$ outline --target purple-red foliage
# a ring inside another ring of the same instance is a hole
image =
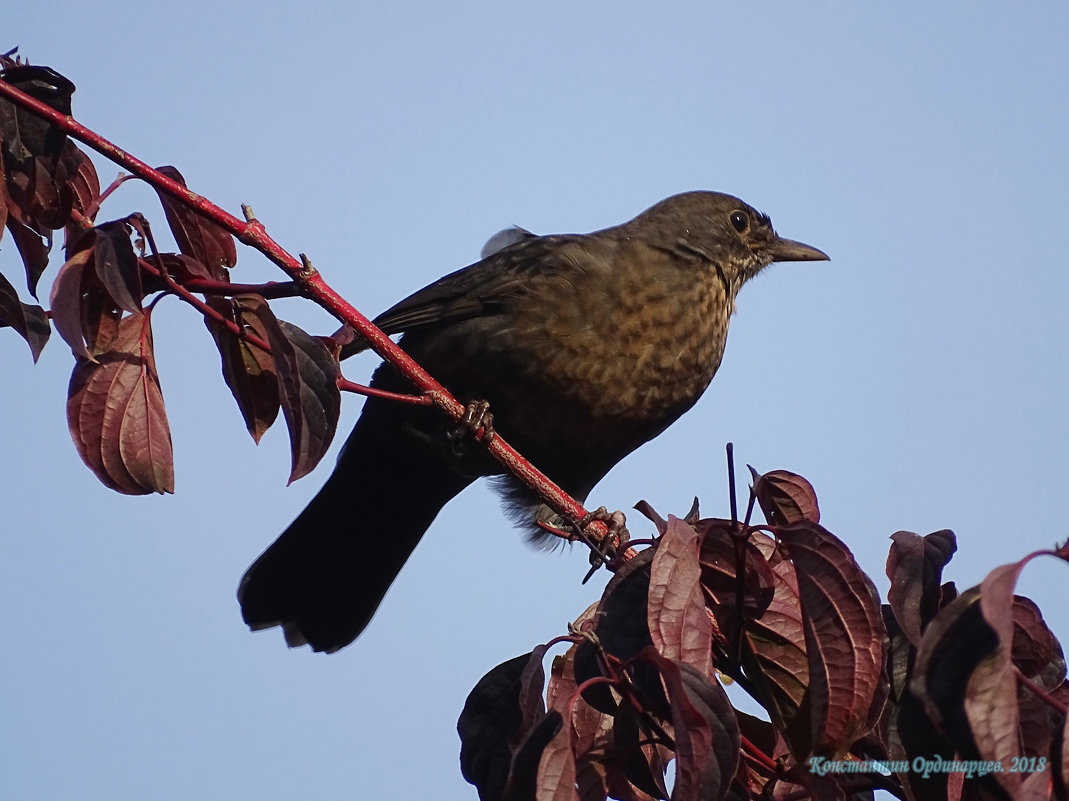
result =
[[[67,401],[69,429],[81,458],[107,487],[126,494],[166,493],[174,490],[173,454],[163,394],[153,355],[151,316],[156,303],[168,296],[179,298],[200,310],[220,352],[224,377],[256,442],[282,411],[289,429],[292,455],[291,482],[312,470],[330,446],[340,411],[339,369],[336,352],[321,340],[276,317],[262,294],[280,295],[278,284],[249,287],[230,283],[229,272],[238,259],[233,235],[186,204],[160,191],[164,214],[180,252],[158,252],[148,222],[139,214],[97,224],[95,220],[101,201],[125,180],[122,176],[102,194],[92,161],[61,129],[11,102],[0,100],[0,156],[5,178],[0,190],[0,237],[6,227],[22,259],[28,288],[32,296],[48,263],[54,231],[63,229],[65,258],[52,286],[49,311],[22,301],[12,283],[0,274],[0,326],[10,326],[27,341],[35,362],[54,327],[76,357]],[[3,80],[65,115],[70,115],[73,84],[47,67],[24,66],[4,57],[0,59]],[[182,175],[171,166],[157,172],[184,187]]]
[[[862,798],[877,788],[906,799],[1011,798],[1066,798],[1065,716],[1069,693],[1062,650],[1033,603],[1012,593],[1018,573],[1033,556],[993,571],[981,585],[958,596],[941,575],[956,547],[952,532],[894,534],[887,568],[892,587],[885,605],[843,542],[818,524],[817,497],[806,479],[784,470],[756,476],[751,493],[769,521],[761,526],[726,519],[660,518],[645,503],[638,505],[658,526],[654,543],[617,567],[599,602],[578,617],[568,634],[490,671],[471,692],[459,722],[462,770],[484,801],[647,799]],[[735,709],[721,685],[733,680],[766,710],[767,721]],[[935,768],[925,777],[923,765],[941,759],[998,764],[1002,773]],[[547,687],[541,669],[547,646],[569,641],[568,651],[554,658]],[[674,759],[676,776],[670,791],[665,784],[665,768]],[[1048,555],[1067,558],[1065,549]]]
[[[72,82],[45,67],[31,67],[0,55],[0,161],[5,179],[0,189],[0,237],[6,227],[22,258],[31,295],[48,263],[53,230],[65,229],[65,261],[53,286],[50,312],[22,301],[13,285],[0,274],[0,327],[10,326],[26,340],[36,361],[51,331],[49,317],[80,363],[135,362],[145,397],[129,409],[144,408],[155,429],[169,436],[158,377],[151,362],[151,311],[165,297],[176,298],[200,311],[221,353],[224,377],[256,442],[282,411],[289,430],[292,456],[290,482],[307,474],[322,458],[335,434],[341,389],[435,407],[457,422],[466,410],[446,389],[326,283],[307,258],[295,259],[272,239],[246,206],[243,221],[188,189],[181,174],[173,167],[153,168],[76,122],[71,115]],[[138,447],[127,434],[140,434],[146,426],[105,425],[102,410],[129,403],[124,380],[96,403],[85,404],[71,421],[71,433],[85,461],[105,485],[126,492],[171,492],[170,449]],[[137,213],[96,226],[95,219],[102,201],[132,176],[147,181],[158,193],[179,253],[159,252],[146,218]],[[414,385],[415,394],[389,393],[352,383],[340,375],[339,348],[351,336],[360,336]],[[488,453],[565,518],[582,519],[588,512],[528,462],[499,435],[484,443]],[[314,337],[275,317],[267,300],[298,295],[307,297],[345,324],[333,337]],[[230,271],[236,263],[235,237],[263,254],[287,274],[290,281],[243,284],[231,283]],[[128,170],[101,192],[93,164],[73,141],[78,140]],[[136,353],[117,334],[131,317],[143,318]],[[595,539],[606,539],[608,526],[596,518],[586,528]],[[95,457],[97,451],[116,455],[106,460]],[[95,393],[111,390],[97,381]]]

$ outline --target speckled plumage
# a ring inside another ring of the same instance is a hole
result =
[[[666,199],[626,224],[585,235],[532,236],[523,231],[506,238],[513,243],[415,293],[378,317],[375,323],[387,333],[405,332],[399,344],[463,401],[484,399],[490,402],[497,431],[570,494],[581,500],[617,461],[670,425],[697,401],[719,368],[737,292],[746,281],[773,261],[826,259],[820,251],[776,236],[767,217],[731,195],[694,191]],[[440,446],[445,425],[436,411],[369,399],[329,482],[297,520],[248,571],[238,591],[245,619],[254,629],[283,624],[291,646],[308,642],[317,650],[336,650],[352,641],[366,625],[390,583],[443,504],[479,475],[496,472],[498,466],[481,454],[457,463]],[[377,370],[372,385],[402,391],[408,390],[390,366]],[[507,496],[516,505],[528,500],[525,488],[505,478]],[[549,509],[538,508],[539,517],[550,519]]]

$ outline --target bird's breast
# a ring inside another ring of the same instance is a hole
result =
[[[532,396],[555,408],[559,403],[568,409],[570,423],[643,432],[645,438],[654,436],[695,403],[713,378],[723,355],[730,305],[714,267],[700,264],[636,266],[625,261],[609,272],[589,271],[541,276],[540,285],[506,311],[507,323],[489,360],[502,364],[501,375],[513,374],[520,380],[502,383],[501,391],[517,393],[508,400],[527,407]]]

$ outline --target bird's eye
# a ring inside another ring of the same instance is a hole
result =
[[[738,233],[745,233],[749,226],[749,220],[747,215],[741,211],[736,211],[730,214],[730,221],[732,225]]]

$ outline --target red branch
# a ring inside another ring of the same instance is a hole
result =
[[[259,251],[301,285],[304,294],[341,321],[350,325],[383,358],[393,365],[452,419],[458,422],[465,409],[447,390],[354,307],[329,286],[308,260],[298,261],[270,237],[248,207],[243,207],[247,220],[241,220],[156,170],[79,123],[72,117],[59,112],[0,79],[0,95],[50,122],[55,126],[161,191],[165,192],[206,218],[230,232],[242,243]],[[535,492],[557,513],[573,519],[580,519],[587,515],[585,508],[540,472],[499,436],[495,436],[487,445],[490,454]],[[594,520],[590,525],[596,538],[601,539],[609,533],[606,524]]]

